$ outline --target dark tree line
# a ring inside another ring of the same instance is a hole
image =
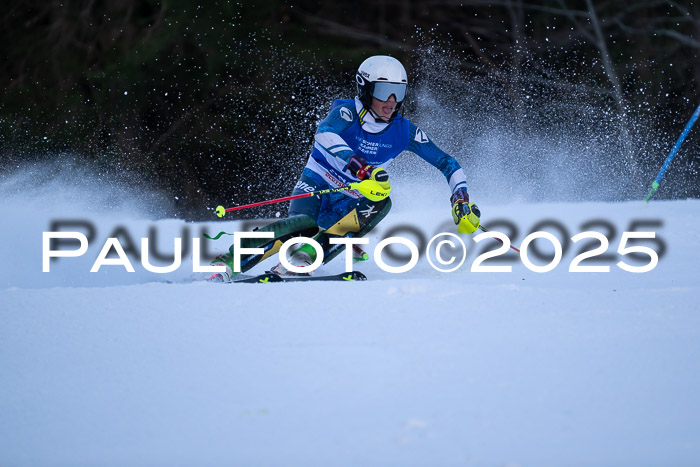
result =
[[[109,173],[144,182],[178,200],[178,215],[202,216],[203,208],[227,199],[243,202],[288,192],[304,163],[315,126],[333,97],[352,94],[352,73],[367,55],[385,53],[397,56],[412,70],[419,71],[426,49],[438,43],[441,51],[467,79],[481,76],[500,83],[515,117],[524,103],[527,86],[539,85],[565,92],[583,92],[609,103],[610,109],[624,116],[641,110],[659,115],[660,129],[676,135],[697,103],[700,73],[700,9],[694,1],[663,1],[623,2],[607,0],[486,0],[262,1],[82,1],[29,0],[11,2],[1,14],[2,97],[0,116],[1,172],[29,160],[69,157]],[[623,157],[638,157],[631,151]]]

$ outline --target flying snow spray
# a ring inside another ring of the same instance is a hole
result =
[[[657,190],[662,179],[672,160],[675,156],[682,144],[700,115],[700,105],[699,105],[673,147],[656,177],[648,193],[644,199],[644,202],[648,203],[650,199]]]

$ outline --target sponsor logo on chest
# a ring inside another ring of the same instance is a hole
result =
[[[368,140],[357,135],[356,139],[359,143],[357,151],[367,155],[377,155],[381,148],[383,150],[390,151],[393,147],[393,143],[383,143]]]

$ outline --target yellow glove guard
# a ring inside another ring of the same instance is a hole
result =
[[[388,173],[383,168],[366,165],[356,173],[357,175],[362,181],[357,184],[357,190],[364,196],[372,201],[380,201],[388,197],[391,190]]]
[[[378,183],[384,190],[389,191],[391,190],[388,173],[381,167],[371,168],[371,170],[369,173],[369,179]]]
[[[391,189],[388,182],[382,183],[371,179],[367,179],[360,182],[349,185],[356,189],[364,196],[372,201],[380,201],[388,197]]]
[[[452,207],[452,211],[453,219],[458,228],[458,232],[464,234],[470,234],[476,231],[480,223],[480,212],[478,207],[473,203],[468,203],[463,200],[456,200]]]

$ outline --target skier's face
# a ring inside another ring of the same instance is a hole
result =
[[[394,95],[391,95],[387,101],[381,101],[376,98],[372,97],[372,109],[381,119],[385,121],[389,121],[394,112],[396,108],[397,103]]]

